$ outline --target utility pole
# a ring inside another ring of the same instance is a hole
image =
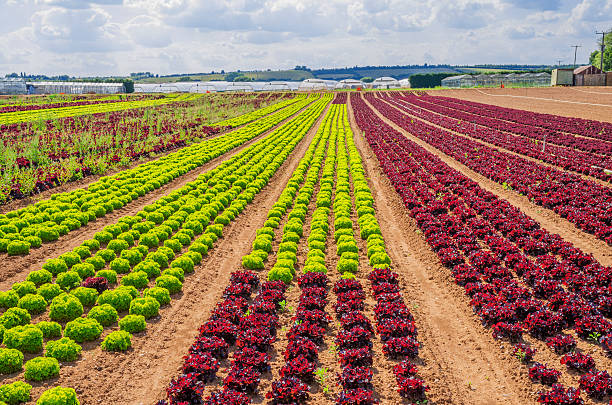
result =
[[[600,46],[601,46],[600,57],[600,70],[603,71],[603,64],[605,45],[605,38],[606,32],[604,31],[602,32],[596,32],[596,35],[602,35],[602,38]]]
[[[563,59],[557,59],[558,65],[560,67],[562,60]]]
[[[576,68],[576,64],[577,50],[579,47],[583,47],[580,45],[572,45],[569,47],[573,47],[575,49],[574,60],[574,68]]]

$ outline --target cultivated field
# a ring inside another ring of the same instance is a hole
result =
[[[449,90],[437,90],[429,93],[433,94],[459,98],[472,101],[547,114],[553,114],[608,122],[612,122],[612,89],[605,87],[586,87],[579,87],[527,88],[507,88],[503,89],[497,88]]]
[[[516,88],[420,92],[274,93],[125,98],[40,99],[1,106],[3,201],[0,217],[0,404],[284,404],[609,404],[612,400],[612,143],[611,96],[568,89],[528,89],[529,99],[486,94],[525,96]]]

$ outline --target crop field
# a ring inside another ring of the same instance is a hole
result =
[[[528,94],[488,89],[486,94],[471,91],[383,91],[311,93],[261,93],[13,98],[0,104],[0,405],[136,404],[155,405],[337,404],[342,405],[397,404],[513,404],[586,405],[612,404],[612,125],[605,93],[585,98],[585,94],[530,89]]]

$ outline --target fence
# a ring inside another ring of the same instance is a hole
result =
[[[582,75],[574,75],[574,86],[606,86],[606,74],[586,74]]]

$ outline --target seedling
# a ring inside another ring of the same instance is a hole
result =
[[[328,369],[324,367],[319,367],[315,372],[316,379],[318,383],[322,388],[323,393],[327,395],[329,392],[329,386],[327,381],[328,377],[327,372],[328,374]]]
[[[338,346],[336,344],[332,343],[331,343],[329,347],[329,351],[332,353],[337,360],[338,350]]]
[[[599,332],[591,332],[593,333],[589,334],[588,339],[595,343],[596,344],[598,344],[601,337],[601,333]]]
[[[520,362],[524,362],[526,354],[522,349],[518,349],[516,353],[515,354],[517,358]]]

